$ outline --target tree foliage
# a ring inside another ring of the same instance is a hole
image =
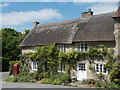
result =
[[[20,45],[19,47],[20,43],[20,32],[17,32],[16,30],[9,28],[5,28],[1,30],[2,36],[2,62],[3,66],[2,64],[3,67],[2,67],[5,71],[7,69],[8,71],[9,61],[20,60],[20,55],[19,57],[20,53]]]
[[[22,35],[22,41],[30,31],[31,30],[25,30],[23,34]]]
[[[0,39],[2,42],[1,46],[2,44],[2,64],[3,68],[2,66],[3,71],[6,70],[8,70],[9,66],[9,61],[11,61],[20,60],[20,56],[21,52],[20,45],[21,42],[29,32],[31,30],[25,30],[25,33],[22,34],[14,29],[10,28],[5,28],[0,30],[2,38],[1,36]]]

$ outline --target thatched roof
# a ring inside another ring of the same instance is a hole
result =
[[[84,25],[79,24],[79,28],[74,37],[73,42],[82,41],[113,41],[114,39],[114,32],[113,34],[114,30],[114,20],[112,19],[113,13],[112,11],[112,13],[108,13],[104,14],[94,15],[94,16],[90,18],[88,22],[83,24]]]
[[[34,28],[33,29],[26,37],[23,41],[22,40],[21,46],[32,46],[47,45],[59,43],[63,43],[68,44],[75,42],[86,41],[114,41],[114,19],[113,21],[112,17],[114,14],[114,12],[109,13],[96,15],[94,15],[89,19],[84,19],[78,18],[65,21],[55,22],[56,23],[39,24]]]

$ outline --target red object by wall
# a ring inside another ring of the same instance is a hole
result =
[[[14,64],[13,67],[14,68],[13,75],[15,76],[19,74],[19,64]]]

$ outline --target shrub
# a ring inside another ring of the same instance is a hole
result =
[[[55,74],[61,76],[65,73],[62,72],[58,72]]]
[[[45,78],[49,78],[49,76],[50,76],[48,72],[44,72],[46,73],[43,73],[43,77]]]
[[[42,84],[52,84],[53,81],[49,78],[45,78],[40,81]]]
[[[32,80],[28,77],[27,77],[23,79],[23,82],[30,82]]]
[[[31,83],[35,83],[36,81],[32,79],[33,80],[30,80]]]
[[[30,73],[29,72],[28,77],[32,77],[34,74],[35,73]]]
[[[83,81],[82,79],[82,84],[89,84],[89,80],[88,79],[84,79]]]
[[[120,85],[120,63],[117,64],[116,63],[114,67],[112,71],[111,69],[110,76],[110,80],[116,84]]]
[[[56,79],[60,79],[60,76],[58,75],[51,75],[50,78],[51,79],[54,81]]]
[[[96,81],[93,79],[89,79],[89,84],[95,84]]]
[[[15,77],[10,77],[5,80],[7,82],[17,82],[17,78]]]
[[[34,72],[33,76],[33,80],[34,79],[38,80],[39,74],[38,72]]]
[[[18,75],[19,76],[27,76],[29,74],[27,73],[23,72]]]
[[[120,86],[114,83],[115,82],[112,82],[108,83],[101,85],[105,88],[120,88]]]
[[[64,82],[70,82],[70,75],[69,75],[65,73],[65,74],[62,75],[61,80]]]
[[[44,77],[42,73],[40,75],[39,73],[38,80],[40,80],[44,78]]]
[[[59,79],[55,79],[52,84],[57,85],[61,85],[62,83],[63,82]]]
[[[33,82],[37,81],[33,78],[34,73],[21,73],[17,76],[16,77],[19,83],[20,82],[30,82],[35,81]]]
[[[96,81],[95,83],[96,87],[101,87],[102,85],[101,81],[97,80]]]

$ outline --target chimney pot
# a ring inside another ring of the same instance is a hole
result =
[[[83,12],[82,14],[82,18],[88,18],[92,16],[93,15],[93,11],[92,13],[91,9],[88,9],[88,12]]]
[[[34,22],[33,23],[33,27],[37,26],[37,25],[40,23],[36,21]]]

